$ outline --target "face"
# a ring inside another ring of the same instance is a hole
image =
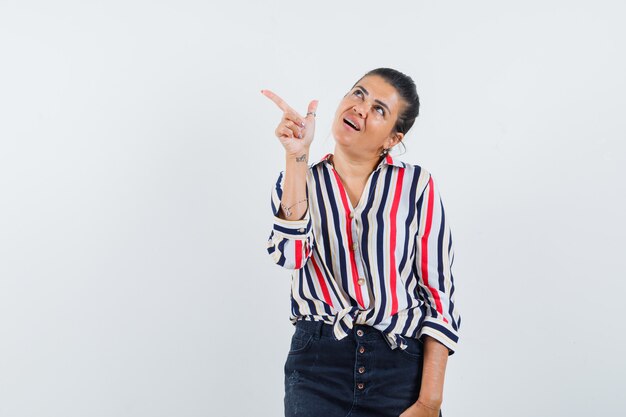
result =
[[[394,128],[399,114],[403,111],[404,103],[402,99],[395,88],[381,77],[373,75],[359,80],[353,88],[342,99],[335,114],[332,130],[338,146],[350,147],[350,151],[365,155],[378,155],[383,148],[390,148],[396,145],[402,138],[404,134],[395,132]]]

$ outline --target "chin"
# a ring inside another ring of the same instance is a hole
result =
[[[351,141],[350,140],[345,133],[346,132],[341,132],[337,129],[333,127],[332,131],[332,135],[336,143],[336,144],[343,145],[350,145]]]
[[[332,135],[338,145],[349,146],[353,144],[356,138],[348,132],[346,132],[344,128],[343,130],[341,125],[337,126],[336,120],[332,127]]]

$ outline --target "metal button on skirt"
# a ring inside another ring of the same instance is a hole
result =
[[[355,325],[346,338],[336,341],[332,333],[332,326],[318,322],[301,320],[297,322],[285,366],[285,391],[284,404],[286,417],[397,417],[417,400],[421,382],[423,359],[423,346],[421,341],[407,338],[408,347],[404,350],[398,348],[392,350],[381,332],[369,326]]]

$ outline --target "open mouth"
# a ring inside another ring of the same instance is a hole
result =
[[[357,131],[360,131],[360,128],[354,123],[348,119],[346,118],[344,118],[343,121],[344,123],[353,129]]]

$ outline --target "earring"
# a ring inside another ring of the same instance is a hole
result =
[[[379,156],[386,156],[388,154],[389,150],[388,148],[383,148],[383,149]]]

